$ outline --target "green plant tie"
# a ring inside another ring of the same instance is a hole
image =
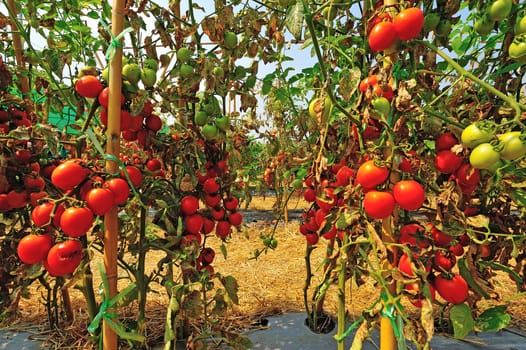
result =
[[[108,300],[109,290],[109,286],[107,277],[101,265],[99,263],[99,268],[102,280],[103,287],[100,292],[102,300],[98,313],[95,316],[88,327],[88,331],[93,334],[95,333],[100,326],[100,321],[104,320],[117,335],[122,339],[132,340],[144,343],[145,337],[135,332],[127,332],[123,325],[114,321],[119,315],[115,312],[110,310],[114,308],[120,302],[131,292],[137,287],[133,282],[115,296],[109,299]]]
[[[123,44],[121,40],[124,36],[125,35],[133,31],[133,28],[129,27],[128,27],[115,37],[113,35],[108,29],[108,31],[111,37],[110,43],[105,55],[106,58],[108,62],[112,60],[114,57],[119,48],[123,48]]]

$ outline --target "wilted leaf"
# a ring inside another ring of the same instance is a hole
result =
[[[450,310],[449,317],[452,323],[453,328],[454,332],[454,337],[458,339],[462,339],[466,337],[474,328],[474,322],[473,318],[471,314],[471,310],[466,304],[462,303],[453,306]]]
[[[290,7],[287,12],[287,16],[285,20],[285,24],[287,28],[295,38],[296,40],[300,40],[302,36],[303,23],[304,19],[304,11],[303,2],[297,1],[295,5]]]
[[[224,286],[228,296],[233,303],[237,305],[239,302],[238,295],[237,295],[239,287],[237,281],[234,277],[230,276],[228,276],[221,278],[222,285]]]
[[[343,99],[348,102],[358,87],[360,82],[361,74],[360,69],[354,67],[350,69],[344,69],[341,73],[339,82],[340,88],[340,92]]]

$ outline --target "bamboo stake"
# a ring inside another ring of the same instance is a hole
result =
[[[23,58],[23,47],[21,38],[18,27],[13,19],[11,19],[12,37],[15,56],[18,68],[17,73],[20,83],[20,89],[23,95],[24,99],[27,99],[30,91],[29,85],[29,81],[27,77],[25,72],[26,68]],[[17,13],[16,5],[14,0],[8,0],[7,4],[9,8],[9,12],[14,17]]]
[[[122,75],[121,77],[122,63],[122,48],[119,46],[114,46],[114,56],[110,60],[109,98],[108,111],[108,121],[106,154],[119,157],[120,152],[120,126]],[[115,207],[104,216],[104,262],[105,272],[108,280],[109,294],[108,298],[114,297],[117,293],[117,254],[119,233],[118,216],[118,208]],[[113,4],[112,19],[112,34],[115,39],[123,31],[124,23],[124,0],[115,0]],[[117,350],[118,339],[116,334],[106,321],[103,324],[103,349],[108,350]],[[116,173],[120,169],[117,162],[110,160],[106,160],[106,170],[110,173]]]
[[[387,316],[382,316],[380,324],[380,350],[398,350],[397,340],[395,336],[394,329],[391,321]],[[394,238],[392,230],[393,222],[396,222],[398,213],[396,211],[389,217],[383,220],[382,225],[382,240],[386,243],[389,250],[395,257],[397,253],[395,249],[389,247],[389,243],[394,243]],[[383,64],[384,68],[390,68],[394,60],[396,60],[397,46],[396,40],[389,48],[384,51],[385,57]],[[385,0],[384,5],[393,18],[396,14],[396,6],[399,0]],[[386,160],[392,160],[392,135],[390,135],[390,139],[384,151],[384,156]],[[396,293],[396,284],[392,281],[388,286],[388,291],[391,295]],[[398,174],[392,171],[390,179],[392,183],[398,181]],[[388,258],[383,264],[382,268],[389,269],[392,267]]]

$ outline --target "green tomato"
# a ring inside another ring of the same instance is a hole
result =
[[[512,59],[520,61],[525,59],[526,57],[526,34],[520,34],[515,36],[512,42],[509,47],[508,52],[509,55]]]
[[[430,32],[436,29],[440,21],[440,15],[437,13],[429,13],[425,16],[424,20],[424,24],[423,28],[426,33]]]
[[[238,43],[238,39],[235,33],[230,31],[227,31],[224,35],[224,44],[227,49],[233,49],[237,47]]]
[[[190,65],[185,63],[181,65],[180,69],[180,73],[181,77],[186,78],[187,78],[191,77],[194,73],[194,68]]]
[[[185,47],[182,47],[178,49],[176,55],[177,59],[183,63],[185,63],[189,61],[192,55],[192,53],[189,49]]]
[[[123,78],[130,82],[132,84],[137,84],[139,81],[141,77],[141,69],[139,65],[135,63],[128,63],[122,67],[122,74]]]
[[[144,60],[143,64],[143,68],[151,69],[152,70],[157,71],[159,67],[158,64],[157,60],[156,60],[152,58],[148,58]]]
[[[470,163],[473,168],[480,169],[489,169],[497,163],[500,159],[500,155],[490,143],[481,143],[474,148],[471,152],[469,159]]]
[[[157,71],[152,69],[146,68],[144,68],[141,73],[141,80],[145,88],[152,87],[154,86],[157,79]]]
[[[485,16],[478,18],[477,20],[474,24],[474,28],[476,32],[480,35],[486,35],[490,33],[493,29],[495,25],[495,21],[493,21],[489,19]]]
[[[194,120],[195,120],[196,125],[201,126],[203,126],[209,122],[209,118],[207,113],[203,110],[198,110],[200,111],[196,112]]]
[[[217,127],[213,124],[207,124],[203,126],[201,130],[204,137],[207,141],[211,141],[216,139],[218,135],[219,132]]]
[[[372,104],[375,113],[372,114],[373,117],[377,116],[383,119],[386,119],[389,114],[391,107],[388,99],[384,97],[377,97],[372,100]]]
[[[503,20],[510,14],[512,7],[512,0],[495,0],[487,9],[488,18],[491,20],[495,21],[499,21]]]
[[[215,124],[218,129],[224,132],[228,131],[230,128],[231,124],[230,119],[228,116],[224,115],[215,119]]]
[[[507,132],[501,135],[497,135],[502,147],[500,154],[501,159],[508,160],[514,160],[519,158],[526,154],[526,145],[525,141],[524,136],[521,137],[521,131],[514,131],[510,132]]]
[[[525,15],[521,18],[517,18],[514,27],[514,33],[517,35],[526,33],[526,15]]]
[[[492,122],[486,121],[480,121],[469,125],[462,131],[461,138],[462,143],[467,147],[471,148],[475,147],[480,144],[488,142],[493,136],[495,132],[495,126]]]

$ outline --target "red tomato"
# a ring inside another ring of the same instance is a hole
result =
[[[411,150],[406,153],[406,154],[402,159],[399,165],[398,166],[399,170],[406,173],[416,173],[418,169],[420,166],[420,161],[418,157],[418,155],[415,150]]]
[[[479,183],[481,179],[480,173],[479,169],[474,168],[468,163],[463,163],[455,172],[454,177],[460,188],[463,194],[471,194],[475,190]]]
[[[211,194],[205,194],[205,202],[208,207],[212,208],[216,208],[221,202],[221,195],[218,193],[213,193]]]
[[[53,243],[53,236],[49,234],[28,234],[21,239],[18,245],[17,249],[17,253],[21,261],[26,264],[36,264],[41,262],[46,258],[51,247]]]
[[[453,245],[449,247],[449,251],[453,253],[455,256],[459,257],[463,255],[464,253],[464,246],[460,243],[455,244],[457,245]]]
[[[30,173],[32,174],[27,174],[24,178],[24,185],[27,190],[33,192],[39,192],[43,190],[45,186],[45,182],[43,178],[35,173]]]
[[[77,159],[72,159],[64,162],[57,166],[53,171],[51,175],[51,181],[55,186],[63,191],[71,190],[85,180],[88,175],[89,171],[82,166]]]
[[[97,98],[103,89],[104,88],[100,80],[95,76],[89,75],[85,75],[78,79],[75,84],[75,89],[79,95],[88,98]]]
[[[199,208],[199,201],[197,197],[190,195],[186,195],[188,196],[183,197],[180,202],[180,207],[183,214],[187,216],[195,214]]]
[[[443,150],[439,151],[434,160],[434,163],[437,170],[444,174],[450,174],[454,172],[459,168],[462,163],[462,158],[453,152],[449,150]]]
[[[203,222],[204,224],[203,217],[199,214],[194,214],[192,215],[186,216],[184,219],[185,229],[187,233],[194,234],[199,234],[201,231],[203,227]]]
[[[383,21],[375,24],[368,36],[368,41],[370,48],[374,51],[381,51],[386,49],[392,45],[396,38],[396,33],[395,28],[393,23],[388,21]]]
[[[405,288],[408,292],[409,291],[414,293],[411,293],[410,302],[416,307],[421,308],[422,306],[422,301],[423,301],[425,297],[421,289],[420,283],[416,282],[406,284]],[[430,283],[428,284],[429,288],[429,292],[431,297],[432,302],[433,301],[435,300],[436,292],[435,287]]]
[[[26,206],[28,202],[28,192],[24,190],[24,191],[19,192],[14,190],[12,190],[7,193],[7,202],[11,208],[17,209],[22,208]]]
[[[457,137],[451,132],[445,132],[438,137],[435,143],[435,148],[437,152],[444,150],[449,150],[455,145],[459,143]]]
[[[360,83],[359,88],[360,92],[365,93],[369,88],[377,85],[378,84],[378,80],[376,75],[370,75],[370,76],[363,79]]]
[[[65,209],[60,218],[60,227],[64,233],[66,235],[70,237],[79,237],[85,235],[89,230],[93,224],[94,220],[94,216],[92,210],[88,208],[84,207],[72,207]]]
[[[82,244],[77,240],[68,240],[56,244],[49,250],[44,266],[51,275],[57,277],[73,273],[79,265],[82,259]]]
[[[127,165],[129,166],[126,166],[126,170],[130,178],[132,185],[136,188],[140,187],[142,183],[143,179],[143,177],[142,173],[139,168],[136,167],[131,165]],[[126,179],[126,175],[123,169],[120,174],[121,178]]]
[[[232,226],[236,226],[236,227],[241,225],[243,219],[242,214],[238,211],[236,211],[231,213],[228,216],[228,220]]]
[[[435,269],[442,272],[446,272],[451,271],[451,269],[455,266],[456,262],[456,256],[449,251],[450,250],[446,251],[436,250],[433,259],[433,265]]]
[[[439,274],[435,279],[435,287],[438,293],[448,302],[455,304],[459,304],[464,302],[467,298],[469,289],[467,283],[462,276],[453,273],[453,277],[449,279]]]
[[[32,207],[34,207],[38,205],[40,200],[44,198],[48,197],[48,193],[45,191],[41,191],[37,192],[31,192],[29,195],[29,202]]]
[[[218,192],[220,188],[220,186],[217,178],[213,177],[211,177],[204,181],[203,186],[203,191],[208,194],[210,194]]]
[[[224,239],[230,235],[231,228],[231,224],[227,221],[223,220],[219,221],[218,220],[216,227],[216,235],[221,238]]]
[[[105,87],[99,94],[98,97],[98,101],[101,106],[105,108],[107,108],[109,103],[109,87]],[[121,106],[124,104],[125,100],[125,98],[123,94],[121,92],[121,96],[120,98],[121,102]]]
[[[363,203],[364,209],[368,216],[374,219],[382,219],[386,218],[391,215],[394,209],[395,205],[395,201],[393,196],[390,192],[371,190],[366,193],[364,197]]]
[[[32,155],[32,154],[29,150],[25,149],[18,149],[17,151],[16,149],[15,155],[16,159],[19,163],[26,164],[30,162]]]
[[[234,196],[232,196],[224,200],[224,205],[225,209],[232,211],[234,211],[238,209],[239,202],[237,198]]]
[[[403,226],[400,230],[400,236],[398,242],[402,244],[407,244],[416,248],[417,244],[419,248],[427,248],[430,244],[428,239],[426,235],[425,228],[417,223],[411,223]]]
[[[374,160],[370,160],[365,162],[359,167],[356,175],[356,179],[357,183],[361,185],[365,189],[370,189],[375,187],[385,182],[389,175],[389,170],[387,167],[377,166]]]
[[[397,204],[402,208],[406,210],[416,210],[420,208],[423,204],[425,200],[425,193],[424,189],[421,184],[414,180],[404,180],[396,182],[392,189],[394,198]]]
[[[31,216],[33,222],[36,226],[43,227],[49,225],[51,221],[52,214],[55,208],[55,204],[52,202],[46,202],[36,206],[32,211]]]
[[[103,187],[109,189],[113,194],[113,201],[115,205],[120,205],[125,203],[128,199],[130,192],[130,188],[127,181],[121,178],[111,178],[104,182]]]
[[[304,190],[303,196],[305,200],[306,201],[310,203],[314,202],[316,199],[316,191],[312,188],[308,188]]]
[[[159,131],[162,127],[162,122],[161,118],[158,115],[152,114],[145,118],[145,124],[148,129],[155,132]]]
[[[203,227],[201,232],[206,235],[207,234],[211,233],[214,230],[215,224],[214,220],[211,219],[206,217],[203,217]]]
[[[394,94],[393,88],[389,85],[382,86],[378,84],[373,86],[373,90],[376,96],[381,96],[385,98],[390,102],[393,98]]]
[[[87,192],[85,199],[89,208],[90,208],[95,215],[104,215],[112,209],[114,205],[114,194],[110,189],[106,188],[93,188]]]
[[[157,159],[149,159],[146,164],[146,168],[151,172],[155,172],[159,171],[162,167],[162,166],[161,162]]]
[[[11,210],[12,208],[9,204],[8,199],[8,195],[4,193],[0,194],[0,211],[2,212]]]
[[[449,246],[451,244],[452,240],[452,236],[443,232],[438,229],[432,224],[428,224],[428,227],[431,227],[430,232],[431,238],[433,239],[434,243],[437,247],[445,248]]]
[[[393,22],[395,31],[397,36],[402,40],[410,40],[414,38],[419,34],[423,27],[424,23],[424,15],[422,10],[418,8],[414,7],[410,7],[403,10],[398,13],[395,17]]]

